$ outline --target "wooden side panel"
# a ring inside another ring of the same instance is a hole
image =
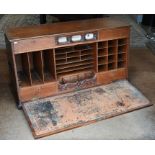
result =
[[[58,92],[57,83],[58,82],[54,82],[50,83],[47,83],[43,85],[38,85],[30,87],[20,88],[20,98],[22,102],[28,101],[32,100],[46,97],[51,96],[57,93]]]
[[[7,50],[8,61],[9,69],[9,73],[10,77],[8,78],[11,80],[9,80],[11,83],[11,90],[14,95],[15,98],[18,103],[20,102],[19,91],[19,85],[17,75],[17,71],[15,62],[15,58],[13,54],[13,49],[12,45],[9,41],[7,37],[5,35],[5,39]]]
[[[110,83],[114,81],[122,79],[126,79],[127,77],[127,70],[125,69],[120,69],[111,71],[105,72],[103,72],[97,73],[97,83],[98,85]]]

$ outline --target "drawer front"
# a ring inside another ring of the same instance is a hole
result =
[[[54,37],[42,37],[38,38],[35,38],[22,40],[14,42],[13,41],[14,53],[21,53],[34,51],[38,51],[47,49],[52,48],[55,46],[55,42]]]
[[[111,82],[122,79],[126,79],[127,77],[127,69],[121,69],[112,71],[104,72],[97,73],[97,83],[98,85],[103,84],[111,83]]]
[[[47,97],[53,95],[54,95],[58,92],[57,83],[56,81],[55,83],[51,83],[35,86],[25,88],[21,88],[19,91],[20,97],[21,102],[24,102],[36,99]]]
[[[115,29],[107,30],[103,30],[99,31],[99,40],[109,40],[121,38],[128,38],[130,33],[130,28],[128,27],[126,28]]]

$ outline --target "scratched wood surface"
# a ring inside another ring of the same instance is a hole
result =
[[[134,87],[126,80],[120,80],[107,85],[100,86],[92,88],[79,91],[57,96],[26,103],[23,106],[24,112],[32,130],[34,137],[37,138],[53,134],[70,129],[77,127],[85,125],[101,120],[115,116],[151,105],[149,101]]]

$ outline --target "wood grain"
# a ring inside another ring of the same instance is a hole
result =
[[[86,125],[122,114],[152,105],[141,93],[126,80],[119,80],[121,81],[114,82],[108,85],[95,87],[93,88],[70,93],[67,94],[34,101],[26,103],[23,106],[24,112],[32,130],[34,138],[38,138],[46,136],[67,130]]]

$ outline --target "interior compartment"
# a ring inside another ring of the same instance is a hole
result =
[[[98,70],[99,72],[103,71],[107,71],[107,65],[106,64],[104,65],[100,65],[98,66]]]
[[[105,64],[107,64],[108,60],[107,62],[107,57],[99,57],[98,60],[98,65]]]
[[[118,53],[126,53],[126,47],[127,49],[126,45],[120,45],[122,46],[118,46]]]
[[[108,63],[116,62],[116,55],[109,55],[108,58]]]
[[[108,70],[111,70],[116,68],[116,64],[114,63],[109,63],[108,66]]]
[[[76,56],[74,57],[70,57],[68,58],[67,56],[67,61],[68,63],[72,62],[76,62],[80,61],[80,56]]]
[[[116,54],[116,47],[109,47],[108,50],[108,55],[112,55]]]
[[[68,52],[68,53],[71,52],[76,51],[72,48],[74,47],[61,47],[63,48],[59,48],[55,49],[56,57],[56,59],[59,55],[64,54]]]
[[[34,85],[43,83],[44,79],[43,70],[43,65],[42,52],[40,51],[36,52],[32,52],[28,53],[30,64],[30,69],[32,81],[32,85],[33,83]]]
[[[93,49],[93,44],[86,44],[84,45],[80,45],[74,46],[74,50],[76,51],[80,51],[91,50]]]
[[[56,60],[56,66],[66,64],[67,61],[65,57],[64,59],[62,59]]]
[[[117,45],[117,40],[109,40],[108,43],[108,47],[116,47]]]
[[[80,51],[75,51],[77,52],[71,52],[67,53],[67,58],[69,58],[80,57]]]
[[[118,62],[118,66],[116,67],[121,68],[125,68],[126,66],[126,62],[124,61],[120,62]]]
[[[86,49],[88,50],[81,50],[80,56],[81,54],[81,56],[93,54],[93,49],[88,49],[90,50]]]
[[[92,60],[87,60],[85,61],[76,62],[72,63],[69,63],[62,65],[57,66],[57,71],[68,68],[75,67],[83,65],[87,65],[92,64]]]
[[[93,66],[91,65],[86,66],[81,68],[76,69],[76,68],[72,70],[61,72],[60,72],[56,75],[58,75],[58,78],[60,78],[64,76],[74,74],[78,74],[83,72],[84,73],[88,71],[93,71]]]
[[[17,73],[19,85],[21,87],[30,86],[32,83],[30,71],[30,67],[29,58],[27,53],[25,53],[21,54],[15,55],[15,58]]]
[[[109,47],[108,46],[108,41],[103,41],[105,42],[98,42],[98,49],[101,49]]]
[[[98,57],[102,57],[108,55],[108,51],[107,48],[103,48],[105,49],[98,49]]]
[[[47,50],[43,51],[43,64],[44,78],[44,82],[50,82],[56,80],[55,67],[55,66],[54,51],[52,50]],[[58,60],[61,61],[63,60]]]
[[[118,61],[125,61],[126,59],[126,54],[124,53],[122,54],[118,54]]]
[[[124,39],[118,39],[118,45],[121,46],[122,45],[126,45],[127,43],[127,38],[122,38]]]
[[[56,72],[58,76],[58,77],[69,74],[73,74],[77,72],[82,71],[92,70],[94,66],[94,60],[95,58],[93,56],[95,52],[95,44],[89,44],[85,45],[79,45],[71,47],[57,49],[55,50],[56,60]]]

